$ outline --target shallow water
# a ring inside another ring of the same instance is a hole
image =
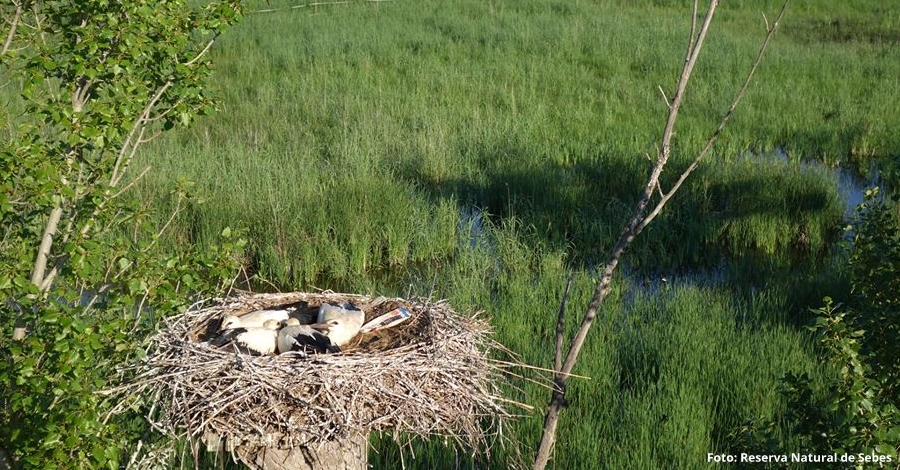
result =
[[[801,158],[799,164],[802,170],[813,172],[820,172],[829,173],[834,176],[836,188],[844,202],[845,211],[844,215],[846,220],[850,220],[854,215],[856,207],[863,201],[866,189],[875,186],[880,186],[884,185],[876,168],[869,172],[872,176],[865,178],[861,177],[855,169],[839,165],[833,167],[827,166],[821,161],[808,158]],[[769,153],[763,154],[747,152],[739,157],[752,160],[763,164],[770,160],[780,163],[788,163],[791,159],[785,151],[780,147]]]

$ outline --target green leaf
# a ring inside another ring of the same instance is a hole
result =
[[[123,443],[144,433],[143,425],[114,417],[105,425],[100,421],[105,412],[95,392],[115,376],[115,367],[126,365],[125,356],[143,357],[144,351],[134,351],[133,338],[121,332],[132,325],[121,320],[123,310],[132,308],[135,297],[153,291],[154,319],[173,313],[173,306],[183,306],[188,300],[172,286],[181,281],[190,290],[207,291],[218,283],[201,270],[186,275],[181,266],[207,266],[211,258],[228,266],[229,251],[210,256],[191,247],[186,253],[167,257],[145,254],[151,231],[139,204],[127,197],[109,198],[118,191],[107,184],[125,139],[157,89],[169,87],[152,114],[176,123],[190,124],[198,114],[212,110],[207,94],[208,61],[202,60],[185,67],[185,58],[194,56],[207,42],[200,34],[204,22],[189,22],[196,15],[185,2],[162,2],[87,0],[80,2],[29,2],[29,17],[42,19],[16,31],[23,35],[2,65],[13,94],[21,86],[14,123],[7,108],[0,107],[0,122],[7,131],[0,145],[0,209],[4,216],[4,260],[0,284],[5,299],[20,299],[19,310],[33,328],[24,342],[0,342],[0,349],[10,361],[0,361],[0,383],[8,384],[3,399],[8,418],[14,413],[23,419],[0,419],[5,448],[14,449],[24,465],[34,468],[66,468],[117,467]],[[65,204],[65,226],[77,224],[64,234],[65,246],[53,245],[53,257],[61,263],[50,300],[30,282],[29,273],[48,213],[56,204]],[[107,289],[89,309],[77,304],[81,288],[96,289]],[[213,9],[223,8],[217,27],[227,26],[236,18],[231,2],[213,2]],[[88,91],[84,107],[74,112],[71,94],[81,86]],[[80,231],[86,220],[92,220],[88,230]],[[138,325],[142,335],[151,325]],[[184,187],[185,194],[195,195],[192,188]]]
[[[142,279],[130,279],[128,282],[129,293],[133,295],[141,294],[147,291],[147,283]]]

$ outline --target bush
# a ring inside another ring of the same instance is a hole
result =
[[[834,367],[833,379],[821,389],[817,389],[807,374],[788,374],[782,381],[782,392],[789,403],[783,420],[760,420],[733,433],[733,445],[741,451],[760,453],[787,453],[800,451],[819,455],[842,454],[875,454],[892,459],[887,468],[900,468],[900,395],[900,366],[898,329],[900,325],[900,225],[892,204],[881,198],[876,188],[866,192],[865,200],[858,206],[856,219],[848,228],[848,256],[853,294],[851,302],[845,307],[826,297],[821,308],[814,310],[816,321],[809,329],[816,334],[823,362]],[[789,449],[779,435],[779,426],[796,440]],[[856,468],[869,467],[858,462]]]

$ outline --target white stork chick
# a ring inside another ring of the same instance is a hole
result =
[[[320,330],[323,325],[318,324],[308,325],[301,325],[299,320],[295,318],[291,318],[282,323],[285,325],[282,329],[278,331],[277,340],[277,349],[279,354],[290,351],[298,351],[319,353],[340,352],[339,348],[332,344],[331,340],[324,334]]]
[[[317,327],[328,329],[326,334],[334,346],[342,346],[346,344],[355,336],[359,333],[365,319],[364,312],[351,303],[340,306],[325,303],[320,307]]]
[[[210,340],[210,344],[217,346],[221,346],[230,343],[235,344],[248,352],[263,355],[273,354],[277,349],[277,342],[278,332],[281,322],[271,319],[264,322],[261,327],[243,327],[231,328],[222,332],[219,336]]]
[[[263,327],[265,322],[269,320],[273,320],[277,322],[281,322],[287,320],[290,316],[288,310],[258,310],[238,316],[228,315],[223,320],[220,329],[242,328],[256,328]]]

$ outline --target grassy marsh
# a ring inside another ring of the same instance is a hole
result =
[[[137,164],[153,166],[135,196],[165,213],[170,182],[184,174],[207,201],[189,208],[178,220],[168,243],[209,243],[226,226],[249,228],[249,269],[285,290],[316,287],[390,295],[427,294],[450,299],[459,310],[484,310],[496,327],[498,339],[529,363],[545,367],[551,363],[555,314],[566,276],[575,276],[571,315],[578,315],[590,296],[595,273],[636,200],[663,123],[665,106],[657,87],[674,87],[689,22],[686,2],[488,1],[353,3],[249,16],[212,50],[223,107],[219,113],[145,147]],[[785,405],[777,392],[778,379],[789,370],[808,372],[819,381],[828,378],[828,367],[817,362],[802,324],[824,294],[840,299],[848,287],[833,254],[844,209],[830,165],[858,166],[863,172],[900,152],[898,102],[900,14],[873,0],[848,5],[820,0],[792,4],[768,57],[712,157],[638,241],[575,372],[593,379],[574,383],[561,425],[553,468],[706,468],[706,452],[728,452],[732,430],[751,419],[778,416]],[[777,2],[730,2],[722,6],[687,98],[666,185],[713,129],[753,58],[765,28],[760,11],[773,18]],[[497,449],[486,462],[444,449],[437,443],[415,443],[403,462],[413,468],[506,468],[513,451]],[[510,428],[529,458],[542,421],[537,413]],[[379,439],[371,458],[376,468],[397,468],[400,458],[394,444]],[[524,385],[517,399],[541,408],[547,391]],[[724,273],[711,280],[697,274],[712,270]],[[292,3],[271,0],[272,8]]]

